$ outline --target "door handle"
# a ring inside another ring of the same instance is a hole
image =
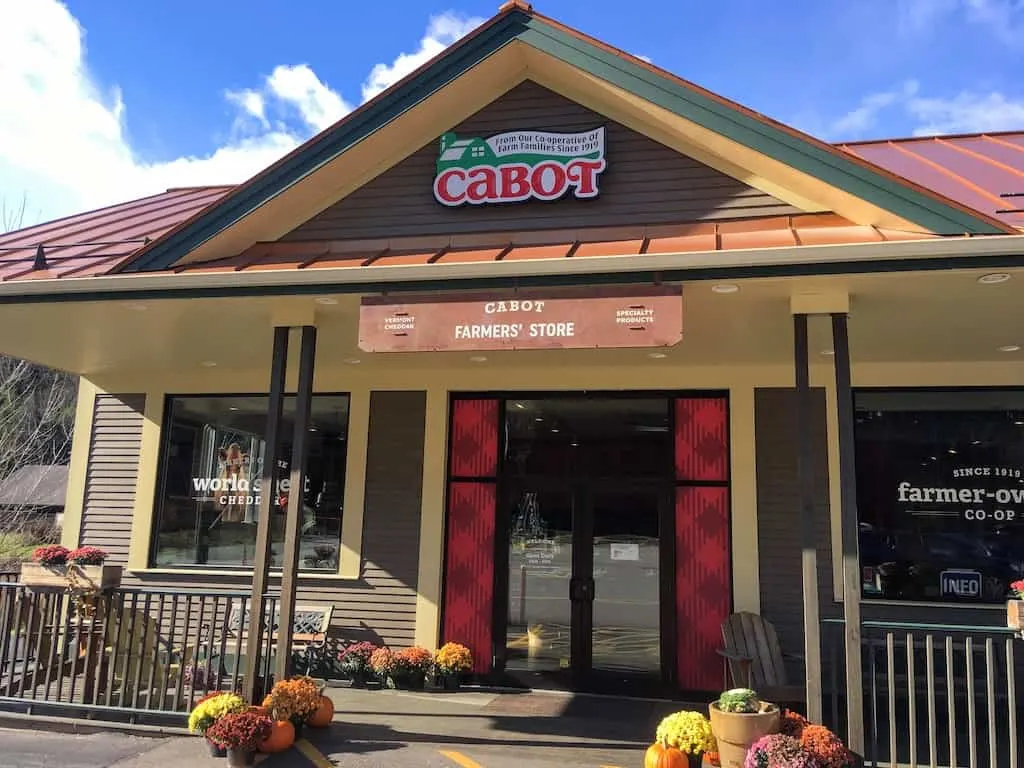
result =
[[[570,579],[569,589],[570,593],[570,600],[576,602],[593,601],[594,597],[594,581],[592,578],[578,577]]]

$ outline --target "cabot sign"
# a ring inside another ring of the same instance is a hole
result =
[[[604,126],[580,133],[556,133],[541,131],[515,131],[498,134],[485,139],[476,137],[460,139],[453,133],[446,133],[441,138],[433,188],[435,200],[448,207],[525,201],[532,198],[547,201],[559,199],[571,190],[576,198],[586,199],[598,197],[598,177],[606,169]]]
[[[645,289],[587,291],[571,290],[462,295],[454,298],[414,297],[398,302],[388,297],[364,297],[360,310],[359,349],[370,352],[461,351],[654,347],[674,345],[680,341],[682,333],[682,300],[680,287],[660,287]]]

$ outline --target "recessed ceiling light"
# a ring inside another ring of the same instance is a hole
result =
[[[822,350],[820,354],[824,356],[834,356],[834,350],[830,349],[825,349],[827,350]]]
[[[347,364],[352,365],[356,365],[362,363],[361,359],[357,358],[349,358],[344,361]]]
[[[980,276],[977,280],[978,284],[990,285],[1004,283],[1011,279],[1011,275],[1008,273],[991,273]]]
[[[513,404],[515,408],[520,410],[525,409],[525,405],[521,402],[517,402]]]
[[[660,352],[652,352],[647,355],[653,359],[663,359],[667,357],[666,353]]]
[[[236,406],[230,406],[229,409],[229,411],[237,411],[240,409]]]
[[[952,448],[947,451],[950,455],[955,455],[958,453],[956,449],[955,449]]]
[[[1011,344],[1007,345],[999,346],[998,351],[1006,353],[1010,353],[1020,351],[1021,347],[1015,344]]]
[[[134,311],[145,311],[149,308],[145,303],[133,302],[125,304],[125,308]]]
[[[317,297],[315,300],[316,303],[323,305],[334,305],[338,304],[338,299],[331,297]]]
[[[217,366],[217,362],[213,361],[203,361],[201,364],[202,367],[208,367],[208,368]]]
[[[469,361],[476,363],[481,363],[486,361],[488,359],[484,356],[477,355],[469,357]]]
[[[557,428],[552,428],[551,431],[553,433],[559,433],[561,429]]]
[[[739,285],[728,283],[720,283],[712,286],[712,291],[721,294],[729,294],[739,292]]]

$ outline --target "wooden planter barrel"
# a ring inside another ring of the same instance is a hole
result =
[[[21,563],[20,581],[27,586],[39,588],[58,588],[65,589],[69,586],[68,573],[70,569],[74,569],[74,575],[83,588],[100,590],[114,588],[120,585],[122,573],[122,566],[112,565],[79,565],[71,564],[56,566],[46,566],[36,563]]]

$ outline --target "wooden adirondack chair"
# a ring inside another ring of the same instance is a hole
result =
[[[782,652],[774,626],[758,614],[746,612],[739,612],[729,616],[722,625],[724,647],[719,652],[727,661],[733,686],[752,688],[767,700],[784,704],[799,704],[806,700],[805,686],[789,684],[784,662],[786,657],[802,660],[802,656],[787,654]]]

